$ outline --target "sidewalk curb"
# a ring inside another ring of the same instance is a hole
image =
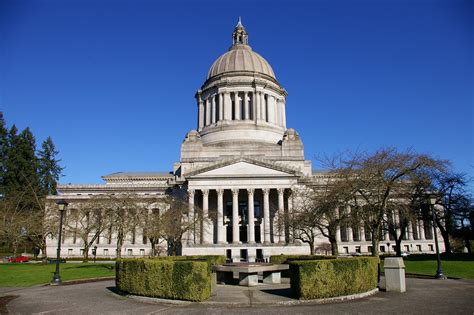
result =
[[[379,292],[379,287],[366,292],[343,296],[319,299],[305,300],[297,300],[273,302],[251,302],[245,303],[237,302],[239,303],[228,302],[210,301],[196,302],[179,300],[175,300],[149,297],[127,294],[122,295],[115,292],[111,293],[119,297],[123,297],[137,301],[152,304],[166,304],[186,306],[189,305],[200,305],[221,306],[223,305],[235,307],[272,306],[276,306],[280,305],[285,306],[308,305],[313,305],[335,303],[360,299],[371,296]]]

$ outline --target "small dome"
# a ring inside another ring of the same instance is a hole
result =
[[[242,44],[238,44],[233,46],[228,52],[222,55],[214,62],[209,71],[208,75],[208,79],[217,75],[228,72],[239,71],[255,72],[267,75],[275,79],[276,79],[273,70],[267,61],[260,55],[252,51],[250,46]]]

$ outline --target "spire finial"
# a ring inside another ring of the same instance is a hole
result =
[[[241,16],[239,16],[238,22],[236,26],[235,27],[233,34],[233,44],[234,46],[238,44],[243,45],[248,45],[248,35],[243,25],[241,20]]]

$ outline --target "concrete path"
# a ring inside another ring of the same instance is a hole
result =
[[[49,286],[28,288],[5,293],[1,295],[15,295],[19,297],[8,303],[7,310],[12,314],[193,314],[288,314],[365,313],[444,314],[474,314],[474,280],[437,280],[415,279],[407,278],[407,292],[403,294],[380,292],[372,296],[359,300],[328,304],[283,306],[259,305],[260,302],[271,302],[290,300],[288,296],[288,285],[283,284],[278,286],[261,286],[254,288],[250,288],[230,286],[219,286],[217,296],[212,297],[209,302],[224,302],[224,304],[214,304],[192,303],[188,305],[175,305],[160,303],[147,303],[114,294],[114,281],[106,281],[54,287]]]

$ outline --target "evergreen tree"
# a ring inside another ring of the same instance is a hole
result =
[[[50,136],[42,143],[42,150],[38,152],[39,158],[39,170],[40,182],[43,194],[46,195],[56,194],[56,190],[57,182],[61,175],[63,168],[59,165],[60,159],[57,159],[58,152]]]
[[[26,191],[28,195],[39,191],[40,185],[38,174],[38,160],[35,154],[36,150],[36,144],[35,139],[29,128],[27,128],[17,135],[17,129],[15,125],[13,125],[8,134],[8,150],[5,163],[6,172],[5,173],[5,192],[6,194],[14,192]]]
[[[5,164],[7,155],[8,141],[8,130],[7,130],[3,116],[3,113],[0,112],[0,197],[4,196],[5,192],[5,175],[6,171]]]

